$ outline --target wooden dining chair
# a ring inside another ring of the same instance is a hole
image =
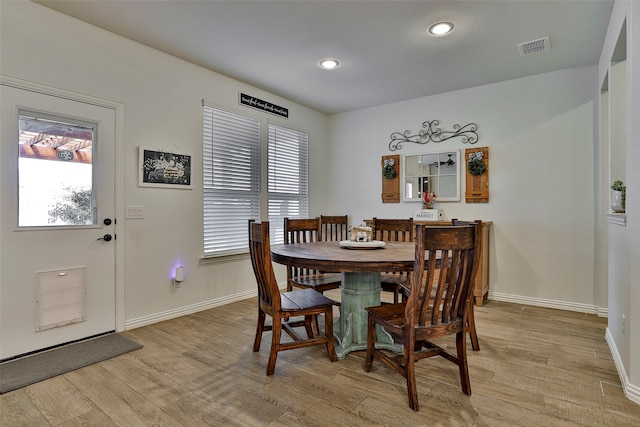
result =
[[[415,258],[409,297],[404,303],[368,307],[367,348],[364,369],[371,372],[374,357],[406,378],[409,405],[415,412],[419,410],[415,373],[415,362],[428,357],[440,356],[458,365],[462,391],[471,396],[471,389],[467,362],[465,317],[471,300],[473,273],[475,258],[475,229],[471,226],[454,227],[450,226],[436,227],[416,225]],[[377,324],[394,337],[395,341],[403,344],[403,354],[397,354],[375,347]],[[432,341],[452,334],[456,336],[456,355]]]
[[[388,241],[413,242],[414,226],[413,219],[380,219],[374,217],[372,221],[373,235],[374,240]],[[381,286],[383,291],[393,293],[393,304],[398,303],[400,298],[403,284],[408,280],[409,272],[381,273]]]
[[[310,288],[322,293],[325,291],[339,288],[341,283],[341,273],[323,273],[316,270],[301,267],[287,266],[287,291],[291,291],[295,288]],[[321,241],[321,227],[320,218],[304,219],[296,219],[284,218],[284,244],[291,244]]]
[[[476,231],[476,242],[477,246],[475,256],[475,263],[472,284],[472,292],[477,279],[479,264],[482,258],[481,235],[482,230],[481,227],[483,222],[479,220],[473,221],[463,221],[456,219],[452,219],[452,226],[467,225],[474,226]],[[467,316],[465,320],[466,329],[469,334],[471,345],[473,351],[479,351],[480,347],[475,325],[474,305],[473,298],[469,306]],[[410,292],[410,281],[406,281],[400,284],[400,291],[401,301],[407,298]],[[434,298],[434,294],[430,297]]]
[[[259,352],[263,331],[272,331],[272,339],[269,358],[266,370],[266,375],[272,375],[275,369],[278,352],[308,346],[325,344],[331,362],[337,360],[333,338],[333,301],[313,289],[304,289],[300,291],[281,293],[274,273],[271,259],[269,237],[269,225],[267,221],[259,223],[249,219],[249,240],[250,256],[258,287],[258,319],[253,351]],[[324,336],[316,335],[312,326],[314,320],[320,314],[324,314]],[[283,329],[292,338],[293,342],[280,342]],[[307,339],[301,336],[293,329],[302,326],[306,329]],[[265,325],[266,314],[272,318],[272,325]],[[304,320],[288,321],[293,316],[303,316]]]
[[[482,259],[482,251],[483,249],[481,244],[482,228],[482,220],[468,221],[463,221],[455,218],[451,220],[452,226],[470,225],[475,227],[476,240],[477,246],[475,256],[475,262],[472,283],[472,291],[478,278],[479,264]],[[473,298],[469,305],[465,325],[469,334],[473,351],[479,351],[480,347],[475,324],[474,305]]]
[[[321,241],[341,241],[349,239],[348,230],[348,215],[338,216],[330,216],[320,215],[321,233]]]

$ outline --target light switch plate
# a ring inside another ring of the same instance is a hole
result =
[[[144,206],[138,205],[127,205],[126,208],[126,213],[125,218],[128,219],[143,219],[144,217]]]

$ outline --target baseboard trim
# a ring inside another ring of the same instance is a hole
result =
[[[159,322],[213,308],[234,302],[257,296],[257,290],[251,290],[186,306],[128,320],[125,323],[125,330],[129,330]],[[489,292],[489,299],[498,301],[565,310],[593,314],[606,318],[608,317],[608,310],[596,306],[576,303],[538,298],[526,297],[516,295],[493,292]]]
[[[125,330],[129,330],[149,325],[155,323],[187,315],[250,298],[257,297],[257,287],[256,289],[206,301],[186,306],[128,320],[125,323]],[[279,283],[279,287],[282,293],[286,290],[286,282],[284,283]]]
[[[605,337],[618,372],[625,396],[630,400],[640,405],[640,388],[630,383],[625,368],[614,340],[609,328],[606,329]]]
[[[257,297],[257,289],[249,291],[243,292],[190,305],[157,313],[128,320],[125,323],[126,330],[134,329],[155,323],[191,314],[253,297]]]
[[[492,300],[543,307],[591,314],[595,314],[601,317],[608,318],[608,309],[604,309],[593,305],[571,302],[530,297],[494,292],[489,292],[488,298]]]

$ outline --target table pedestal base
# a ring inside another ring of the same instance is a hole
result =
[[[358,272],[354,273],[342,273],[340,317],[336,324],[335,337],[337,341],[336,352],[338,358],[343,359],[350,351],[366,350],[367,342],[367,313],[365,308],[380,305],[380,299],[381,285],[379,272]],[[392,337],[378,326],[376,347],[397,351],[402,351],[402,347],[394,344]]]

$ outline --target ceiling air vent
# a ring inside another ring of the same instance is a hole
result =
[[[517,45],[521,56],[525,56],[539,53],[550,49],[549,37],[545,37],[539,39],[521,43]]]

